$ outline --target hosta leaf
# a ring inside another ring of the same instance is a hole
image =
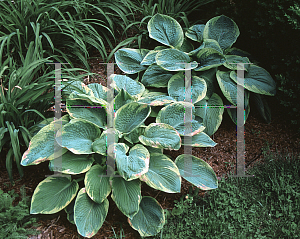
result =
[[[122,89],[129,93],[132,96],[136,98],[137,98],[141,97],[145,89],[145,86],[139,82],[136,81],[124,75],[119,75],[113,74],[110,76],[113,81],[113,85],[116,90],[119,91]]]
[[[251,56],[251,54],[247,52],[237,48],[233,47],[231,48],[229,48],[225,51],[223,52],[227,55],[236,55],[238,56],[250,58]]]
[[[236,55],[225,55],[226,61],[223,65],[229,69],[232,70],[237,70],[237,65],[239,64],[231,64],[234,63],[245,63],[244,66],[244,67],[247,72],[250,66],[251,65],[246,63],[250,63],[250,61],[247,57],[243,57]]]
[[[173,73],[166,70],[159,66],[154,64],[155,65],[151,65],[145,72],[141,80],[141,82],[144,86],[149,87],[167,87],[169,79],[173,76]]]
[[[72,118],[81,119],[83,119],[101,128],[105,128],[107,124],[107,114],[105,108],[100,106],[94,106],[86,101],[85,100],[73,99],[67,99],[66,101],[67,107],[67,111]]]
[[[152,123],[146,127],[145,130],[144,135],[139,136],[139,140],[145,145],[150,146],[156,148],[162,148],[172,150],[178,150],[181,146],[181,141],[179,133],[171,126],[163,123]]]
[[[216,40],[210,39],[204,39],[203,43],[201,44],[205,47],[203,48],[211,48],[217,51],[222,54],[223,54],[223,50],[221,48],[219,44]]]
[[[137,73],[146,69],[146,67],[140,64],[149,50],[145,49],[140,49],[142,50],[137,49],[123,48],[118,50],[115,54],[115,60],[119,68],[124,72],[128,74],[133,74]]]
[[[151,50],[144,58],[142,62],[140,64],[142,65],[149,66],[153,64],[154,63],[156,63],[155,56],[156,58],[156,54],[161,50]]]
[[[163,154],[163,149],[150,147],[151,146],[146,146],[146,147],[148,150],[150,154],[150,155],[156,153]]]
[[[180,25],[176,20],[169,16],[160,14],[156,14],[149,20],[147,28],[149,33],[149,37],[165,45],[174,47],[175,48],[179,47],[183,44],[184,37],[182,29]]]
[[[194,147],[213,147],[217,145],[206,133],[202,132],[201,132],[193,136],[192,137],[192,144],[185,144],[184,137],[181,137],[183,142],[182,145],[188,145]]]
[[[107,101],[107,98],[108,88],[98,83],[90,83],[88,86],[92,91],[95,98],[102,99],[106,101]]]
[[[145,130],[145,128],[144,127],[140,127],[134,130],[130,133],[124,136],[125,139],[129,142],[133,144],[141,142],[139,140],[139,136],[143,134]]]
[[[36,165],[47,160],[52,160],[55,156],[59,156],[56,151],[55,153],[54,150],[54,142],[56,141],[54,136],[55,128],[55,124],[60,122],[61,121],[62,122],[62,126],[66,125],[69,121],[60,119],[58,122],[57,120],[52,122],[48,125],[42,128],[31,140],[28,148],[22,156],[21,165],[25,166],[32,165]],[[69,150],[62,148],[61,151],[63,155],[65,153]]]
[[[187,41],[187,39],[184,39],[183,44],[179,47],[177,49],[183,52],[187,53],[193,51],[194,47],[190,41]]]
[[[90,104],[91,105],[95,105],[105,107],[107,107],[108,103],[108,102],[100,98],[96,98],[96,97],[85,94],[75,94],[73,91],[69,96],[68,98],[71,99],[83,100]]]
[[[92,144],[92,148],[93,152],[97,153],[98,154],[105,155],[106,157],[107,153],[107,131],[103,131],[100,137],[96,139],[95,140]],[[116,131],[114,131],[115,141],[115,143],[117,143],[119,139],[118,132]]]
[[[199,63],[199,67],[195,68],[195,71],[204,71],[212,68],[217,67],[223,64],[226,60],[224,56],[218,51],[214,49],[210,48],[203,48],[198,52],[197,57]]]
[[[203,123],[205,127],[205,129],[203,132],[210,136],[216,132],[220,125],[222,121],[222,117],[224,110],[223,102],[221,98],[220,98],[215,92],[209,100],[202,100],[195,104],[196,109],[195,114],[203,119]]]
[[[103,167],[99,165],[95,165],[86,173],[84,181],[86,192],[91,199],[95,202],[100,204],[107,198],[111,191],[111,188],[108,175],[107,174],[106,166]]]
[[[131,219],[128,218],[128,222],[132,228],[133,228],[139,232],[139,233],[142,237],[147,236],[152,236],[157,234],[163,227],[165,223],[165,217],[163,208],[160,205],[154,198],[146,196],[143,196],[140,204],[138,213]]]
[[[248,72],[245,72],[244,79],[244,88],[252,92],[260,94],[274,96],[276,93],[276,84],[275,82],[269,73],[264,69],[258,66],[254,65],[250,65]],[[231,79],[235,81],[237,84],[237,74],[235,71],[231,71],[230,75]]]
[[[223,94],[227,99],[230,103],[236,106],[237,104],[237,85],[230,77],[230,72],[226,71],[228,72],[220,71],[218,70],[216,75],[218,83]]]
[[[218,188],[218,181],[216,175],[213,170],[211,166],[203,160],[194,156],[190,155],[182,154],[176,158],[175,163],[180,171],[180,175],[185,179],[197,187],[203,190],[207,190],[214,189]],[[191,163],[190,161],[191,158]]]
[[[136,101],[135,100],[135,98],[133,97],[123,89],[121,89],[118,94],[114,99],[114,110],[116,111],[124,105],[128,103]]]
[[[129,218],[131,218],[137,213],[139,209],[139,205],[141,201],[142,196],[141,195],[141,181],[137,179],[138,180],[127,181],[125,180],[121,177],[113,177],[111,181],[112,190],[112,194],[111,197],[116,204],[117,206],[123,214]]]
[[[180,135],[185,135],[185,111],[185,107],[192,107],[192,134],[190,134],[190,131],[187,135],[194,135],[200,132],[204,129],[203,125],[198,122],[195,118],[195,109],[193,104],[186,102],[176,102],[178,103],[173,103],[167,106],[166,106],[160,110],[156,119],[157,124],[158,123],[162,123],[167,124],[171,126],[176,129]]]
[[[98,127],[91,123],[81,119],[73,119],[61,129],[57,132],[57,137],[61,136],[62,137],[61,144],[62,147],[66,148],[75,154],[89,154],[94,153],[92,149],[92,145],[95,140],[100,137],[101,133],[100,129]]]
[[[182,71],[172,77],[169,81],[168,84],[168,94],[172,97],[178,101],[185,101],[185,77]],[[191,86],[192,92],[191,96],[193,105],[194,104],[201,100],[205,97],[207,89],[207,86],[205,80],[200,78],[196,76],[192,76]]]
[[[236,41],[240,33],[238,27],[235,22],[231,19],[223,15],[219,16],[218,16],[211,19],[207,22],[203,31],[203,38],[206,39],[212,39],[218,41],[220,47],[224,50],[231,47]]]
[[[269,124],[271,121],[271,111],[266,100],[263,95],[252,93],[251,94],[251,98],[254,101],[258,111],[262,117],[265,121],[265,122]]]
[[[198,77],[204,79],[206,83],[207,87],[206,96],[205,95],[204,99],[209,99],[215,91],[215,87],[214,85],[217,69],[218,68],[211,68],[211,69],[204,71],[198,71],[197,74]]]
[[[195,41],[202,42],[203,40],[203,31],[205,27],[205,25],[203,24],[197,24],[199,25],[194,25],[188,29],[186,33],[185,32],[186,37],[187,37]]]
[[[90,199],[84,187],[79,192],[76,199],[74,209],[74,220],[77,227],[78,232],[81,236],[89,238],[93,237],[98,231],[101,227],[104,222],[108,212],[109,204],[108,198],[106,199],[100,204],[97,203]]]
[[[213,49],[217,51],[221,54],[223,54],[223,50],[220,47],[217,41],[216,41],[212,39],[205,39],[201,45],[199,46],[201,47],[196,48],[196,49],[189,52],[188,55],[191,56],[197,56],[200,51],[205,48],[209,48]]]
[[[69,151],[66,151],[68,152],[64,154],[59,158],[54,159],[49,162],[49,168],[51,171],[55,171],[67,174],[72,174],[72,175],[84,173],[88,171],[91,167],[94,161],[92,157],[87,157],[90,155],[76,155]]]
[[[250,92],[246,90],[244,92],[244,123],[244,125],[249,115],[250,111],[250,106],[249,102]],[[237,125],[237,109],[235,108],[227,108],[227,112],[234,123]]]
[[[58,212],[67,206],[75,197],[77,193],[79,187],[77,181],[71,181],[71,178],[63,177],[48,177],[41,182],[40,182],[36,188],[32,197],[31,203],[30,214],[53,214]]]
[[[150,163],[148,172],[144,174],[139,179],[143,181],[148,185],[153,188],[164,192],[171,193],[179,193],[181,189],[181,179],[179,171],[177,167],[173,161],[166,156],[160,153],[153,153],[150,157]]]
[[[191,62],[191,64],[190,68],[185,68],[185,63],[190,63],[190,59],[188,55],[186,53],[176,49],[166,49],[161,51],[156,54],[156,63],[164,69],[170,71],[175,71],[188,70],[196,68],[199,64],[195,61]]]
[[[132,131],[140,126],[147,118],[150,114],[151,110],[150,106],[146,104],[141,104],[136,102],[132,102],[125,105],[120,108],[116,113],[114,120],[114,128],[118,130],[120,132],[124,134],[128,134]]]
[[[74,198],[71,202],[71,203],[67,205],[64,209],[67,214],[67,218],[70,223],[75,224],[74,217],[74,207],[76,198]]]
[[[66,94],[71,94],[73,91],[73,95],[75,96],[79,94],[84,94],[90,96],[94,96],[93,91],[86,85],[82,82],[77,80],[78,81],[73,81],[67,82],[68,86],[64,87],[62,90],[62,91],[68,93]]]
[[[128,150],[128,146],[126,147],[123,146],[127,144],[120,143],[122,144],[116,144],[115,149],[115,154],[117,166],[118,170],[120,174],[126,181],[130,181],[136,179],[141,175],[147,172],[149,167],[149,164],[150,154],[147,149],[143,145],[139,144],[137,144],[130,149],[128,157],[126,154]]]
[[[141,103],[145,103],[151,106],[160,106],[168,104],[175,102],[176,102],[176,100],[170,96],[165,95],[161,95],[151,96],[147,95],[144,97],[140,98],[138,102]]]

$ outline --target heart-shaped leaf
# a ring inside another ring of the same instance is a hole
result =
[[[165,45],[174,47],[175,48],[179,47],[182,45],[184,38],[183,31],[179,23],[174,19],[173,18],[166,15],[158,14],[158,13],[149,20],[147,28],[148,26],[149,37]]]
[[[101,128],[105,128],[107,124],[107,114],[105,108],[101,106],[92,106],[94,105],[88,103],[87,101],[78,99],[67,99],[66,102],[67,106],[67,111],[72,118],[81,119],[83,119]]]
[[[164,192],[171,193],[179,193],[181,189],[181,179],[179,171],[177,167],[173,161],[166,156],[160,153],[153,153],[150,157],[150,163],[148,172],[144,174],[139,179],[143,181],[148,185],[153,188]]]
[[[106,167],[107,166],[103,167],[100,165],[96,164],[86,173],[84,181],[86,191],[89,197],[95,202],[100,204],[107,198],[111,191],[110,183],[109,181],[109,177],[106,171]]]
[[[138,102],[143,103],[145,103],[151,106],[160,106],[168,104],[175,102],[176,102],[176,100],[170,96],[164,95],[157,95],[153,96],[149,95],[145,95],[147,96],[140,98]]]
[[[89,155],[76,155],[69,151],[66,152],[66,153],[61,156],[61,158],[57,158],[50,161],[49,164],[49,168],[51,171],[55,171],[67,174],[72,174],[72,175],[84,173],[88,171],[91,167],[94,161],[92,157],[89,157]]]
[[[101,133],[100,129],[98,127],[91,123],[87,121],[80,119],[73,119],[61,129],[58,131],[56,137],[60,137],[62,138],[61,143],[58,139],[58,143],[63,147],[66,148],[75,154],[89,154],[94,153],[92,149],[92,145],[95,140],[100,137]]]
[[[157,65],[153,64],[146,70],[142,77],[141,82],[144,86],[149,87],[157,87],[155,88],[163,87],[167,87],[168,83],[168,82],[173,75],[173,73],[168,71]]]
[[[150,123],[145,129],[144,135],[139,136],[139,140],[145,145],[150,146],[156,148],[162,148],[172,150],[178,150],[181,146],[181,141],[179,133],[171,126],[167,124],[161,123]]]
[[[203,40],[203,33],[205,26],[204,24],[197,24],[199,25],[194,25],[188,29],[186,33],[185,32],[186,37],[187,37],[195,41],[202,42]]]
[[[118,144],[116,144],[115,149],[115,154],[117,166],[118,170],[120,174],[125,180],[129,181],[133,180],[137,178],[148,171],[149,165],[150,154],[147,149],[143,145],[139,144],[137,144],[133,147],[130,149],[128,157],[126,154],[129,148],[126,144],[122,143]]]
[[[260,67],[255,65],[251,65],[248,70],[248,72],[245,72],[244,79],[244,88],[252,92],[260,94],[274,96],[276,93],[276,84],[275,82],[269,73],[264,69]],[[237,83],[237,74],[235,71],[231,71],[230,75],[231,79]]]
[[[113,177],[111,182],[112,188],[112,193],[111,197],[116,204],[117,206],[124,215],[132,219],[135,214],[139,211],[139,205],[141,201],[141,181],[137,179],[138,180],[127,181],[122,178],[122,177]]]
[[[113,74],[110,76],[113,81],[113,87],[118,91],[120,91],[122,89],[129,93],[132,96],[137,99],[137,98],[141,97],[145,89],[144,85],[124,75],[119,75]]]
[[[246,57],[244,57],[236,55],[225,55],[226,61],[223,65],[229,69],[232,70],[237,70],[237,63],[244,63],[244,67],[247,72],[250,66],[250,60]]]
[[[222,121],[222,117],[224,110],[223,102],[221,98],[220,98],[215,92],[209,100],[202,100],[195,104],[196,109],[195,114],[203,119],[203,123],[205,127],[205,129],[203,132],[210,136],[216,132],[220,125]]]
[[[183,142],[182,145],[186,145],[194,147],[213,147],[217,145],[206,133],[202,132],[201,132],[193,136],[192,137],[192,144],[185,144],[184,137],[181,137]]]
[[[106,199],[100,204],[97,203],[90,199],[84,187],[79,192],[76,198],[74,209],[74,220],[77,227],[78,232],[81,236],[89,238],[93,237],[98,231],[101,227],[104,222],[108,212],[109,204],[108,198]]]
[[[203,31],[203,38],[206,39],[212,39],[217,41],[222,49],[225,50],[231,47],[236,41],[240,33],[238,27],[235,22],[231,19],[223,15],[219,16],[218,16],[211,19],[207,22]]]
[[[171,126],[176,129],[180,135],[194,135],[204,130],[204,126],[198,122],[195,118],[195,109],[193,104],[186,102],[177,102],[166,106],[160,110],[156,119],[157,124],[158,123],[162,123],[167,124]],[[185,134],[186,127],[185,124],[185,112],[187,107],[192,109],[192,122],[191,120],[192,128],[192,133]]]
[[[225,63],[226,59],[220,52],[214,49],[210,48],[203,48],[198,52],[197,57],[199,63],[199,67],[195,68],[195,71],[204,71],[213,68],[217,67]]]
[[[230,77],[230,72],[226,71],[226,72],[218,70],[216,75],[218,83],[223,94],[227,99],[230,103],[236,106],[237,104],[237,85]]]
[[[77,193],[79,186],[75,180],[71,181],[71,178],[67,177],[48,177],[40,182],[36,188],[32,197],[31,203],[30,214],[53,214],[58,212],[67,206],[75,197]]]
[[[52,122],[41,129],[31,140],[28,148],[25,152],[22,157],[21,164],[22,166],[35,165],[36,165],[47,160],[51,160],[60,155],[57,155],[58,152],[53,151],[55,146],[54,144],[56,141],[54,135],[55,130],[56,126],[55,124],[60,124],[61,121],[62,126],[66,125],[68,122],[68,120],[60,119]],[[66,153],[69,150],[62,148],[61,151],[62,154]]]
[[[135,98],[128,93],[123,89],[121,89],[118,94],[114,99],[114,110],[116,111],[124,105],[128,103],[134,102],[135,100]]]
[[[119,68],[124,72],[128,74],[133,74],[137,73],[146,69],[146,67],[140,64],[149,50],[145,49],[140,49],[142,50],[137,49],[123,48],[117,51],[114,55],[115,55],[115,60]]]
[[[92,144],[92,148],[93,152],[97,153],[98,154],[105,155],[106,157],[107,153],[107,131],[103,131],[100,137],[95,140]],[[119,139],[119,136],[117,131],[114,131],[115,141],[115,143],[117,143]]]
[[[207,190],[214,189],[218,188],[218,181],[216,175],[213,170],[211,166],[203,160],[194,156],[190,155],[182,154],[176,158],[175,163],[177,166],[182,177],[197,187],[202,189],[203,190]]]
[[[132,228],[133,228],[138,231],[141,236],[143,237],[156,235],[163,227],[165,223],[165,217],[163,208],[161,206],[154,198],[146,196],[143,196],[140,204],[138,213],[131,219],[128,218],[128,222]]]
[[[140,126],[147,118],[150,115],[151,109],[150,105],[138,103],[137,102],[133,102],[125,105],[120,108],[116,113],[114,121],[114,128],[118,130],[120,132],[124,134],[128,134],[132,131]]]
[[[168,94],[172,97],[178,101],[185,101],[185,77],[182,71],[172,77],[169,81],[168,84]],[[191,86],[192,92],[191,96],[193,105],[194,104],[204,98],[206,94],[207,88],[205,80],[200,78],[196,76],[192,76],[192,81]]]
[[[181,51],[176,49],[166,49],[161,51],[156,54],[156,63],[164,69],[169,71],[173,71],[190,70],[196,68],[199,64],[195,61],[191,62],[190,68],[186,68],[186,63],[190,63],[190,59],[189,55],[184,52]]]

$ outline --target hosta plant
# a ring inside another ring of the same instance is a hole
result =
[[[210,136],[215,133],[221,123],[224,110],[223,104],[237,106],[237,63],[245,63],[244,80],[244,94],[245,122],[250,112],[249,98],[253,99],[262,117],[269,123],[270,119],[270,110],[263,95],[273,96],[276,92],[276,86],[275,82],[266,70],[254,64],[249,64],[249,54],[232,46],[236,41],[240,33],[237,25],[233,20],[223,15],[212,18],[205,24],[194,25],[184,32],[177,20],[165,15],[157,14],[148,21],[148,31],[151,38],[162,44],[152,50],[123,48],[116,52],[115,59],[120,69],[127,74],[137,74],[136,82],[142,82],[149,92],[159,89],[161,94],[154,93],[142,102],[165,98],[165,101],[179,102],[185,100],[185,81],[184,70],[192,70],[192,103],[195,108],[195,120],[206,127],[204,131]],[[237,109],[227,107],[227,111],[233,122],[237,123]],[[152,102],[153,112],[157,112],[158,104]],[[165,123],[173,119],[162,120],[158,116],[158,122]],[[188,68],[185,63],[189,63]]]
[[[69,96],[66,101],[68,114],[42,128],[31,140],[28,150],[23,154],[21,165],[25,166],[38,164],[45,161],[49,163],[49,170],[60,172],[60,177],[53,175],[40,182],[33,194],[30,211],[31,214],[52,214],[64,209],[70,222],[76,224],[79,234],[89,238],[96,234],[101,227],[107,215],[109,206],[108,196],[110,196],[122,213],[128,217],[128,223],[143,236],[151,236],[156,234],[162,229],[165,222],[164,210],[154,198],[142,195],[141,184],[145,183],[154,189],[170,193],[179,193],[181,189],[181,177],[203,190],[217,189],[218,183],[217,178],[212,168],[205,161],[190,155],[190,168],[185,168],[186,155],[180,155],[174,160],[169,156],[163,154],[163,149],[178,150],[184,144],[183,140],[185,135],[184,120],[185,107],[192,107],[191,103],[173,99],[158,91],[148,91],[143,84],[126,76],[112,74],[111,77],[114,94],[113,102],[115,110],[113,121],[114,135],[113,152],[116,168],[113,175],[107,176],[108,137],[110,133],[107,120],[109,109],[108,97],[109,89],[97,83],[86,85],[75,82],[66,87],[63,92]],[[204,147],[212,147],[217,144],[203,131],[205,127],[195,119],[193,113],[192,128],[189,134],[192,138],[191,146]],[[198,99],[202,99],[205,95],[206,85],[199,77],[199,83],[203,88]],[[61,128],[54,135],[55,123],[62,124]],[[61,146],[61,153],[54,152],[55,144]],[[153,110],[151,106],[163,108]]]

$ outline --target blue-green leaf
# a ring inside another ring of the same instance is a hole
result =
[[[147,28],[148,26],[149,37],[165,45],[174,47],[175,48],[179,47],[182,45],[184,38],[183,31],[179,23],[174,19],[173,18],[166,15],[158,14],[158,13],[149,20]]]

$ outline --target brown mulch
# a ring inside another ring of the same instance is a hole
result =
[[[263,157],[261,148],[264,146],[266,141],[270,143],[270,150],[273,152],[287,152],[296,154],[300,154],[300,135],[295,133],[292,128],[283,123],[284,116],[280,112],[280,108],[275,103],[271,105],[272,115],[272,121],[269,125],[264,123],[255,110],[252,110],[245,125],[245,156],[246,170]],[[214,170],[219,179],[234,169],[236,158],[236,127],[229,117],[226,112],[224,112],[222,124],[218,130],[211,138],[218,144],[212,148],[193,148],[193,155],[202,159],[208,163]],[[20,194],[20,186],[25,185],[27,196],[32,196],[35,189],[39,182],[45,179],[46,175],[50,175],[54,173],[49,170],[46,161],[36,166],[23,167],[24,171],[24,177],[20,179],[15,165],[13,165],[13,175],[16,180],[14,186],[10,185],[5,165],[5,157],[7,149],[0,151],[0,168],[1,172],[0,181],[1,189],[5,192],[13,189]],[[39,219],[40,226],[36,229],[43,231],[37,237],[33,236],[29,238],[41,238],[46,239],[51,238],[84,238],[77,233],[76,226],[68,222],[64,209],[60,212],[52,215],[42,215]],[[114,238],[113,228],[118,236],[122,226],[126,238],[130,238],[135,239],[140,238],[138,232],[130,227],[125,216],[120,212],[114,202],[108,196],[110,204],[109,211],[103,226],[93,238],[101,239]],[[165,210],[174,208],[174,200],[178,200],[182,195],[186,195],[191,184],[183,179],[182,182],[181,193],[170,194],[155,190],[143,183],[142,186],[142,195],[155,197]],[[101,65],[102,59],[93,58],[89,61],[92,67],[92,72],[100,74],[103,78],[97,77],[96,81],[89,79],[83,80],[87,84],[97,82],[106,85],[106,65]],[[165,153],[170,154],[174,159],[184,152],[183,147],[178,151],[165,151]],[[121,71],[115,67],[115,74],[121,74]],[[199,195],[203,197],[206,192],[200,190]],[[15,205],[19,200],[15,200]],[[53,107],[49,109],[53,111]],[[26,150],[26,147],[21,150]]]

